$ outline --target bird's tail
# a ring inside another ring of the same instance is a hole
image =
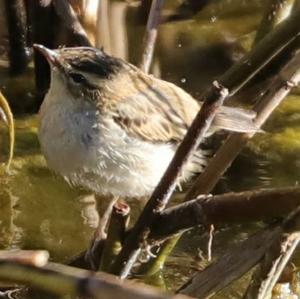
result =
[[[256,112],[252,111],[234,107],[222,106],[219,110],[214,120],[212,128],[211,134],[218,130],[226,130],[236,132],[242,132],[253,133],[261,131],[254,123],[253,120],[256,116]]]

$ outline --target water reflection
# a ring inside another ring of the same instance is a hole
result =
[[[15,197],[10,193],[9,189],[3,189],[0,195],[1,197],[1,204],[0,208],[2,217],[1,218],[0,240],[1,248],[5,249],[8,248],[20,248],[21,240],[23,236],[23,228],[16,224],[16,220],[20,212],[18,209],[18,202],[19,198]]]

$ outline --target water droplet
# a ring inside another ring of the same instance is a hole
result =
[[[186,77],[185,79],[184,77],[180,79],[181,84],[182,83],[186,83]]]
[[[216,16],[212,16],[211,19],[212,24],[213,23],[217,21],[217,17]]]

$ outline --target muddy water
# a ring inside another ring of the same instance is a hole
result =
[[[16,145],[14,162],[9,176],[0,178],[0,248],[44,248],[50,251],[53,260],[63,262],[86,248],[97,221],[93,198],[85,191],[72,188],[61,179],[49,171],[41,154],[36,134],[36,115],[16,115]],[[191,19],[163,24],[160,28],[160,34],[152,72],[184,88],[197,97],[210,81],[225,70],[249,49],[261,15],[263,1],[228,1],[214,1]],[[300,179],[300,118],[299,97],[291,95],[274,114],[264,128],[266,132],[256,137],[241,154],[218,187],[218,192],[246,190],[262,187],[294,186]],[[139,47],[142,36],[143,28],[138,23],[136,16],[136,9],[118,1],[113,1],[109,8],[109,14],[120,17],[127,25],[111,17],[107,23],[110,33],[110,41],[106,41],[106,48],[116,55],[134,62],[139,61]],[[163,273],[167,287],[175,288],[185,281],[192,272],[205,264],[200,258],[202,250],[205,257],[207,234],[201,234],[201,229],[196,229],[185,235],[170,258]],[[26,105],[30,106],[34,89],[32,71],[19,78],[9,78],[4,54],[0,69],[0,85],[6,96],[24,112]],[[260,224],[224,228],[216,233],[213,250],[215,257],[223,253],[226,246],[243,239],[251,232],[258,228]],[[237,298],[247,278],[243,278],[218,298]],[[173,4],[170,0],[165,13],[171,12]],[[5,134],[2,126],[1,140],[5,140]],[[5,44],[5,32],[0,40]],[[96,41],[95,32],[90,29]],[[1,143],[1,148],[5,147],[5,142]]]

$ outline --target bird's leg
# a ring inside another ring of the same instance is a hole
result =
[[[92,270],[97,270],[100,259],[98,251],[98,245],[100,241],[105,239],[106,237],[106,230],[114,205],[119,199],[118,197],[113,197],[108,200],[106,198],[106,204],[107,202],[103,213],[103,205],[101,204],[101,200],[103,201],[103,197],[102,199],[96,197],[96,207],[99,217],[99,223],[97,228],[95,232],[85,256],[86,261],[90,264]]]
[[[105,208],[104,212],[102,214],[101,211],[103,211],[103,207],[100,204],[101,199],[98,199],[96,196],[96,208],[99,215],[99,223],[94,235],[94,239],[97,240],[105,239],[106,237],[106,231],[107,225],[111,215],[113,208],[113,207],[115,204],[119,199],[119,197],[113,197],[109,200],[108,204]]]

